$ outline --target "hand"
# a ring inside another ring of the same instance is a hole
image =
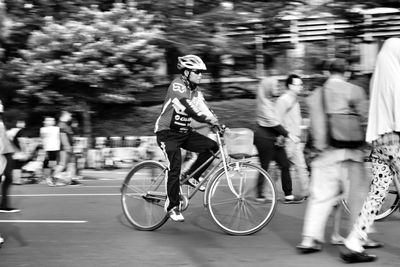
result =
[[[296,136],[289,133],[288,136],[289,140],[290,139],[295,143],[299,143],[301,141],[299,137]]]
[[[209,124],[214,125],[219,125],[218,119],[216,117],[212,116],[211,118],[211,115],[208,119]]]

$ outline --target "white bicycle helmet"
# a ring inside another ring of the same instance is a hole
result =
[[[185,55],[187,56],[178,57],[178,61],[177,68],[180,70],[184,69],[195,70],[207,70],[206,66],[202,60],[201,59],[201,58],[195,55]]]

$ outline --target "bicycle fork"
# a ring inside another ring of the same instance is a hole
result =
[[[224,171],[227,178],[228,186],[233,194],[238,198],[240,198],[240,194],[236,191],[232,183],[231,177],[230,177],[227,164],[226,156],[225,151],[222,144],[221,138],[219,134],[217,134],[217,141],[221,149],[221,155],[223,163]],[[241,191],[242,183],[242,179],[241,177],[240,186],[240,193]]]

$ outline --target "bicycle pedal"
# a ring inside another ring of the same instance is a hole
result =
[[[162,192],[154,191],[148,191],[144,196],[143,194],[142,198],[148,201],[159,202],[162,200],[166,200],[167,198],[167,197],[166,193]]]

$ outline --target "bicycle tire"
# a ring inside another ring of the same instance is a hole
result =
[[[239,194],[239,198],[234,195],[229,187],[223,167],[217,170],[209,182],[206,189],[205,200],[206,206],[211,217],[218,227],[223,231],[232,235],[248,235],[256,233],[265,227],[272,218],[276,210],[277,202],[275,185],[268,173],[261,168],[253,164],[246,162],[233,162],[227,165],[229,174],[232,178],[232,185]],[[261,179],[265,179],[264,190],[269,199],[263,203],[257,202],[256,197],[256,186],[258,175],[260,175]]]
[[[375,217],[375,221],[381,221],[388,217],[392,214],[397,210],[399,209],[400,199],[397,191],[394,185],[392,184],[390,188],[386,197],[385,198],[381,208],[377,215]],[[346,200],[342,200],[342,204],[344,207],[347,213],[350,213],[350,211],[347,203]]]
[[[121,190],[121,202],[124,214],[128,221],[137,229],[145,231],[151,231],[160,227],[168,220],[168,216],[164,209],[164,207],[166,196],[166,186],[165,182],[167,169],[164,165],[156,161],[144,161],[132,168],[125,178]]]

